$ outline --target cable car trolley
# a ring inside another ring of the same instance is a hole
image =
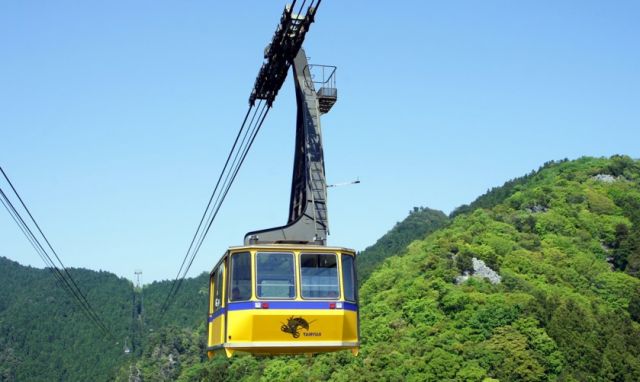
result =
[[[265,61],[260,70],[250,97],[250,105],[259,100],[264,100],[270,108],[289,70],[292,65],[297,105],[295,152],[288,220],[287,225],[246,233],[243,246],[230,247],[210,273],[208,317],[208,356],[224,351],[229,358],[236,350],[257,354],[309,354],[350,349],[356,356],[359,349],[359,318],[355,250],[325,245],[328,233],[327,190],[320,123],[320,115],[328,112],[337,101],[334,66],[309,65],[302,44],[319,4],[320,0],[311,2],[302,15],[303,7],[297,14],[293,12],[295,3],[286,7],[272,41],[265,51]],[[311,73],[318,69],[321,74],[313,77]]]

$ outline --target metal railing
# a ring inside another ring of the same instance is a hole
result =
[[[315,64],[308,64],[304,73],[309,73],[310,79],[307,75],[305,78],[308,86],[317,92],[320,91],[324,94],[326,92],[333,92],[331,91],[321,89],[336,89],[336,72],[337,68],[336,66]],[[332,94],[326,94],[329,96]]]

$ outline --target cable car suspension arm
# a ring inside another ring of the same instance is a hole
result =
[[[221,206],[224,201],[235,178],[276,97],[278,92],[284,81],[289,67],[298,53],[310,25],[314,20],[316,12],[321,0],[311,1],[304,15],[301,16],[307,1],[303,1],[296,14],[294,12],[296,0],[290,5],[286,6],[271,43],[265,53],[265,61],[260,69],[249,99],[249,108],[238,133],[200,221],[177,274],[167,295],[161,307],[161,312],[163,316],[178,291],[205,239]],[[253,109],[254,114],[246,130],[247,120]],[[238,140],[244,131],[245,138],[238,146]],[[232,165],[228,166],[233,156]]]

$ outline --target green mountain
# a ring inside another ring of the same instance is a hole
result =
[[[421,207],[414,207],[403,221],[397,223],[392,229],[379,239],[374,244],[358,254],[358,279],[360,284],[369,277],[372,272],[388,257],[401,254],[412,241],[423,238],[434,231],[442,227],[448,222],[448,218],[442,211]]]
[[[362,350],[358,358],[344,352],[305,357],[271,357],[235,356],[230,360],[219,356],[207,361],[204,353],[207,274],[188,280],[169,312],[161,320],[157,310],[171,284],[162,281],[143,288],[145,325],[136,324],[138,296],[129,282],[108,274],[74,269],[74,275],[86,274],[82,281],[101,313],[114,315],[109,321],[123,337],[137,338],[135,356],[126,358],[120,345],[111,350],[79,316],[47,299],[53,282],[45,272],[0,259],[0,376],[0,380],[33,380],[210,381],[375,381],[639,381],[640,373],[640,161],[622,156],[545,163],[539,170],[495,188],[452,214],[452,220],[430,234],[423,230],[409,246],[380,244],[385,255],[376,257],[361,287]],[[404,227],[417,227],[404,221],[387,234],[404,239]],[[35,312],[51,311],[48,328],[33,318]],[[71,354],[72,340],[93,348]],[[46,341],[49,351],[36,349]],[[95,363],[103,372],[89,370]],[[98,363],[91,356],[104,358]],[[83,335],[72,332],[75,326]]]
[[[99,381],[109,380],[108,375],[124,361],[122,342],[128,334],[132,307],[131,303],[133,290],[129,282],[106,272],[97,272],[80,269],[69,269],[70,273],[85,293],[87,298],[113,333],[113,338],[106,337],[88,320],[59,286],[49,270],[25,267],[0,256],[0,381],[94,380]]]
[[[452,219],[459,215],[470,213],[479,208],[490,209],[503,202],[510,196],[521,189],[535,176],[546,169],[568,161],[568,159],[564,159],[560,161],[550,161],[546,163],[536,171],[533,171],[523,176],[515,178],[506,182],[501,186],[491,188],[484,194],[479,197],[469,204],[465,204],[455,209],[449,216]]]
[[[548,165],[521,185],[509,196],[489,209],[480,209],[458,216],[450,226],[412,244],[405,256],[392,258],[366,282],[362,290],[362,334],[365,340],[362,357],[335,371],[337,376],[358,380],[482,380],[486,378],[521,381],[564,380],[605,380],[640,381],[640,295],[638,234],[640,230],[640,163],[623,156],[607,160],[588,158]],[[457,276],[469,269],[470,258],[483,261],[501,275],[501,283],[493,284],[483,278],[473,278],[456,285]]]
[[[206,313],[206,294],[200,291],[207,286],[208,275],[204,274],[196,278],[186,279],[176,301],[160,321],[159,309],[170,287],[170,281],[156,282],[136,291],[130,281],[106,272],[98,272],[82,269],[69,269],[70,273],[111,332],[111,336],[106,336],[92,324],[58,285],[49,270],[26,267],[0,256],[0,381],[109,381],[114,379],[118,370],[130,361],[130,355],[124,353],[125,341],[134,354],[141,354],[148,336],[157,328],[167,326],[194,328]],[[141,307],[145,325],[140,325],[139,311]],[[143,307],[139,305],[141,291],[144,297]]]

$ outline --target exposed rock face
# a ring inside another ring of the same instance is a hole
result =
[[[472,259],[473,272],[470,275],[470,272],[464,272],[464,275],[457,276],[455,280],[456,284],[460,284],[464,282],[472,276],[477,277],[484,278],[493,284],[497,284],[501,282],[501,276],[496,272],[486,265],[485,262],[474,257]]]
[[[484,261],[474,258],[472,260],[474,271],[474,275],[480,277],[488,279],[491,283],[496,284],[501,282],[501,276],[484,263]]]
[[[607,174],[598,174],[594,176],[593,177],[594,180],[606,183],[612,183],[618,180],[617,178],[611,175]]]
[[[526,208],[526,211],[532,213],[538,213],[545,212],[549,209],[547,207],[540,205],[535,205],[529,208]]]

